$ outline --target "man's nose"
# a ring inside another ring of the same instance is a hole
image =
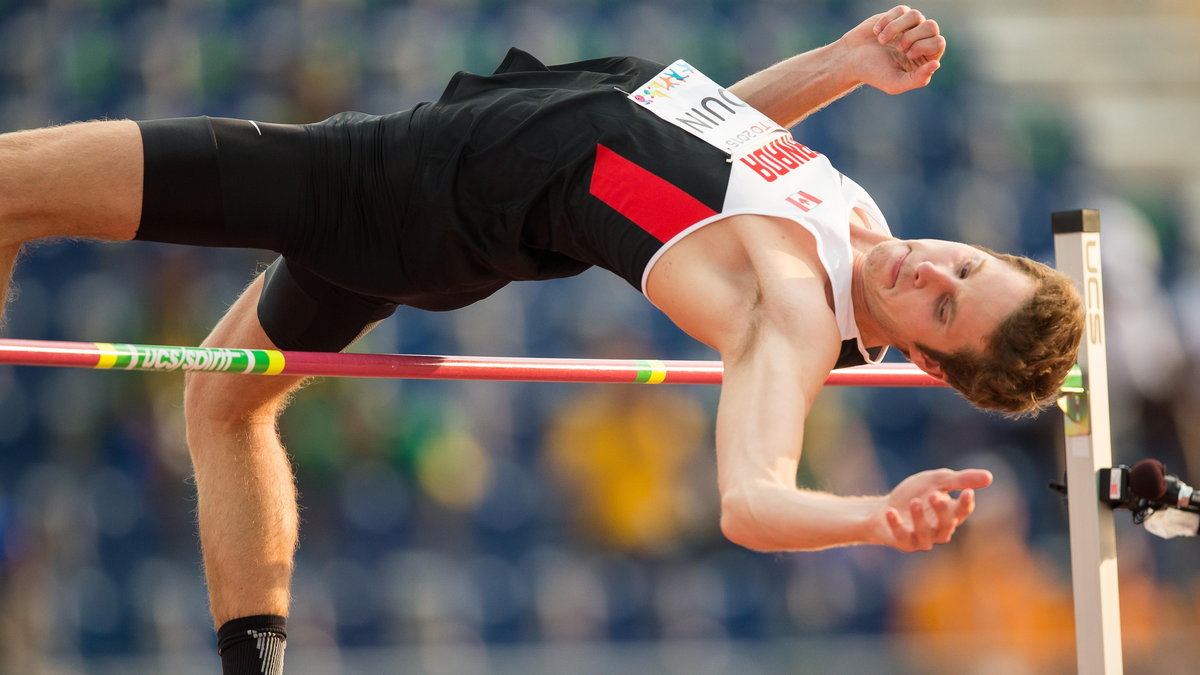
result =
[[[925,261],[918,264],[915,269],[914,287],[923,288],[929,286],[940,289],[947,288],[953,285],[955,281],[954,275],[946,268],[928,261]]]

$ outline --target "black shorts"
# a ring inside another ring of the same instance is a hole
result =
[[[352,342],[367,326],[394,313],[398,302],[346,287],[328,279],[354,279],[370,287],[370,275],[387,273],[364,264],[358,251],[371,249],[379,235],[371,225],[396,219],[402,211],[410,177],[405,174],[406,148],[411,148],[406,112],[384,117],[347,112],[313,125],[287,125],[206,117],[140,121],[145,159],[143,213],[136,239],[189,245],[268,249],[282,254],[267,271],[257,314],[267,335],[278,348],[291,350],[338,351]],[[357,154],[386,145],[388,157],[365,162]],[[363,184],[382,185],[368,201],[361,198]]]

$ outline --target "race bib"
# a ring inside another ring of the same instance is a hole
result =
[[[629,95],[630,99],[666,121],[696,136],[736,158],[759,147],[776,134],[790,135],[785,129],[682,60],[678,60]]]

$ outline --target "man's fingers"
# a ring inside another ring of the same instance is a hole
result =
[[[974,512],[975,500],[975,488],[989,486],[993,478],[991,472],[980,469],[969,469],[957,471],[949,469],[940,469],[916,474],[905,482],[912,482],[911,488],[916,488],[918,494],[907,499],[908,514],[904,515],[897,507],[891,507],[885,513],[885,520],[891,533],[894,548],[903,551],[930,550],[936,545],[948,543],[954,536],[959,525]],[[959,491],[957,499],[950,495],[950,491]],[[902,489],[899,494],[904,494],[908,490]]]
[[[923,38],[914,42],[910,45],[906,47],[899,47],[906,58],[912,61],[918,61],[922,59],[938,60],[944,55],[947,43],[944,37],[939,35],[931,37]]]
[[[909,10],[908,6],[899,5],[880,15],[874,26],[874,31],[878,36],[887,26],[887,24],[899,17]]]
[[[948,470],[938,470],[935,480],[936,488],[946,492],[959,490],[984,488],[991,484],[993,477],[990,471],[979,469],[967,469],[958,471]]]
[[[941,66],[940,62],[936,61],[930,61],[917,69],[907,74],[908,82],[903,89],[894,93],[897,93],[926,86],[931,81],[934,74]]]
[[[910,503],[910,511],[912,527],[912,534],[911,538],[914,548],[920,550],[928,550],[932,548],[932,538],[931,525],[926,515],[925,507],[921,500],[913,498]]]
[[[937,526],[932,536],[933,543],[947,543],[951,538],[959,522],[956,516],[953,500],[944,493],[938,492],[930,495],[928,499],[930,506],[937,515]]]
[[[886,14],[885,19],[901,9],[905,10],[895,17],[888,20],[879,31],[877,35],[878,42],[885,45],[890,43],[905,32],[917,26],[925,21],[923,14],[917,10],[913,10],[905,6],[898,6]]]
[[[895,548],[904,551],[908,551],[912,550],[912,533],[905,527],[902,517],[897,509],[893,508],[889,508],[885,513],[885,519],[891,533]]]
[[[974,507],[974,491],[970,489],[965,489],[959,494],[957,506],[955,510],[955,516],[960,523],[972,514]]]
[[[926,40],[934,40],[940,37],[939,25],[933,20],[924,20],[919,23],[910,29],[903,32],[900,36],[899,42],[896,46],[899,51],[907,53],[913,45]]]

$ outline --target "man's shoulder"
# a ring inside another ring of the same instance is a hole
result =
[[[668,249],[651,271],[645,288],[649,299],[690,335],[720,349],[714,342],[726,342],[747,327],[765,319],[794,332],[798,338],[836,350],[840,344],[840,335],[830,300],[828,274],[821,263],[812,234],[782,219],[749,214],[726,217],[687,236]]]
[[[785,218],[751,213],[729,215],[714,221],[684,236],[663,252],[659,264],[678,268],[696,268],[701,272],[736,281],[745,277],[740,283],[762,289],[791,279],[809,278],[828,283],[829,276],[823,265],[816,237],[808,230]]]

